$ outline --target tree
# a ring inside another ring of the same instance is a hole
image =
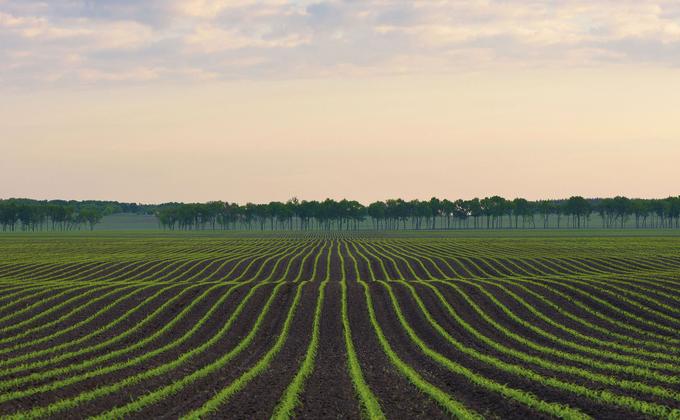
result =
[[[603,228],[624,228],[630,216],[635,215],[635,228],[680,228],[680,196],[649,200],[622,197],[587,199],[581,196],[573,196],[565,200],[548,200],[530,201],[520,197],[510,200],[497,196],[455,201],[433,197],[428,200],[405,200],[398,198],[370,203],[367,207],[355,200],[343,199],[339,201],[328,198],[321,202],[292,199],[285,202],[273,201],[266,204],[248,203],[244,205],[219,201],[203,203],[166,203],[155,205],[143,205],[103,201],[81,201],[13,199],[0,200],[0,223],[3,231],[71,230],[86,227],[92,229],[105,215],[135,210],[142,214],[153,213],[163,229],[229,229],[266,230],[296,229],[353,230],[360,229],[367,216],[374,229],[407,229],[422,229],[481,228],[480,217],[486,219],[486,229],[503,229],[506,217],[510,227],[521,228],[536,227],[534,219],[537,212],[543,218],[543,228],[549,228],[555,215],[557,228],[584,228],[590,226],[590,214],[595,211],[600,214]],[[563,216],[567,217],[567,225],[562,224]]]
[[[591,212],[591,206],[589,202],[584,198],[580,196],[571,196],[567,201],[564,206],[564,211],[566,215],[570,215],[572,217],[571,226],[577,228],[582,228],[582,219],[584,228],[585,226],[585,221]]]
[[[447,199],[443,199],[440,204],[440,209],[442,214],[446,220],[446,229],[451,229],[451,218],[454,216],[456,207],[453,202]]]
[[[441,202],[438,198],[434,197],[432,197],[429,202],[429,207],[431,215],[432,223],[432,230],[436,230],[436,221],[439,216],[440,216],[441,212]]]
[[[515,228],[518,228],[518,221],[519,217],[522,217],[522,227],[524,228],[527,220],[530,215],[532,215],[530,203],[526,199],[522,198],[516,198],[512,201],[512,205],[514,216]]]
[[[636,228],[646,227],[646,220],[651,208],[650,203],[646,200],[639,199],[635,199],[631,201],[631,210],[634,215],[635,219],[635,224]]]
[[[465,202],[465,206],[469,211],[470,216],[474,218],[474,228],[480,228],[478,221],[479,217],[484,216],[484,208],[479,198],[473,198],[473,199]]]
[[[103,216],[103,211],[97,207],[89,206],[80,209],[79,214],[80,218],[89,225],[90,231],[94,230],[94,226],[102,220]]]
[[[385,229],[383,222],[386,216],[386,212],[387,206],[385,202],[377,201],[370,204],[369,205],[367,210],[369,215],[372,219],[376,230],[381,228]]]
[[[630,213],[631,205],[631,201],[626,197],[621,196],[617,196],[612,200],[613,208],[614,212],[616,216],[620,223],[620,227],[623,228],[626,221]]]
[[[543,222],[543,228],[549,228],[549,220],[550,216],[556,212],[556,207],[552,201],[546,200],[541,200],[536,204],[537,212],[541,215]]]

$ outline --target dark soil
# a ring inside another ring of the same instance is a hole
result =
[[[0,263],[0,318],[37,303],[36,307],[13,319],[0,321],[0,329],[30,319],[25,328],[0,333],[0,351],[56,333],[97,313],[87,324],[42,343],[27,345],[0,355],[0,364],[10,358],[67,344],[63,352],[85,351],[39,368],[31,364],[61,355],[55,352],[0,366],[0,382],[65,367],[130,347],[164,327],[193,302],[198,302],[178,323],[151,342],[83,370],[37,380],[5,391],[26,390],[133,359],[180,339],[196,325],[201,325],[187,340],[142,362],[47,392],[0,403],[0,416],[71,398],[173,362],[216,336],[249,292],[259,285],[230,329],[211,346],[167,372],[79,404],[77,408],[54,414],[56,418],[83,418],[123,406],[148,393],[168,386],[212,363],[235,348],[248,335],[277,283],[282,285],[251,344],[223,366],[194,381],[171,396],[142,408],[131,418],[176,418],[199,408],[257,364],[276,343],[298,287],[304,283],[289,334],[271,364],[214,412],[213,418],[268,419],[303,363],[310,341],[320,283],[327,279],[314,366],[304,385],[293,418],[316,419],[360,419],[364,414],[350,374],[342,320],[342,281],[346,281],[348,316],[352,340],[365,381],[388,419],[447,418],[451,416],[436,401],[408,381],[383,351],[370,318],[361,280],[367,282],[378,322],[394,353],[426,381],[485,418],[510,419],[545,418],[541,413],[480,385],[429,357],[403,329],[386,288],[374,279],[388,281],[407,322],[427,347],[482,377],[528,392],[542,400],[574,407],[598,419],[645,418],[636,413],[529,380],[525,376],[507,372],[457,348],[429,323],[407,286],[394,280],[403,277],[414,289],[431,315],[453,339],[473,350],[506,363],[521,366],[543,376],[679,409],[679,402],[586,380],[578,374],[563,374],[535,363],[526,363],[491,346],[463,328],[421,279],[458,278],[431,283],[462,319],[486,337],[505,346],[557,364],[582,368],[623,380],[632,380],[680,392],[680,387],[549,355],[510,338],[480,317],[467,300],[445,282],[455,284],[491,319],[514,333],[548,348],[622,365],[622,361],[558,343],[509,318],[482,289],[524,321],[569,342],[626,355],[636,354],[579,338],[558,327],[563,326],[600,341],[616,341],[612,336],[574,321],[529,292],[536,293],[558,307],[608,331],[636,338],[634,332],[598,318],[593,311],[663,336],[673,335],[657,326],[680,327],[680,319],[664,319],[621,299],[616,294],[672,317],[678,314],[662,305],[677,307],[680,290],[677,271],[680,258],[672,254],[631,256],[603,253],[568,255],[520,247],[515,255],[510,241],[497,246],[487,241],[401,239],[391,243],[389,237],[352,239],[350,233],[305,234],[305,239],[259,237],[255,234],[235,240],[191,237],[132,259],[121,243],[102,261],[61,262],[63,257],[28,263]],[[163,292],[120,323],[76,345],[71,343],[120,319],[125,313],[164,288]],[[573,290],[572,286],[656,324],[650,325],[621,316],[612,309]],[[3,341],[31,328],[40,327],[76,309],[67,319],[13,341]],[[517,301],[508,291],[516,294],[559,325],[547,323]],[[600,283],[587,280],[609,278],[601,273],[630,273],[620,276],[626,283]],[[100,349],[94,347],[141,324],[137,331]],[[154,318],[147,318],[164,303],[177,298]],[[41,314],[70,299],[68,304],[46,317]],[[58,286],[35,287],[44,282],[62,279]],[[140,291],[109,307],[110,303],[136,289]],[[84,305],[112,290],[117,290],[102,301]],[[635,283],[635,273],[640,273],[650,283]],[[666,359],[636,355],[643,362]],[[670,368],[659,372],[673,377],[678,371]],[[630,291],[658,301],[661,305],[626,292]],[[593,310],[584,310],[574,303],[575,298]],[[19,366],[21,371],[9,374],[1,371]],[[236,284],[234,291],[220,302],[229,288]],[[564,296],[539,285],[547,284]],[[125,280],[136,280],[127,290]],[[89,296],[83,293],[104,286]],[[660,352],[655,346],[645,349]]]

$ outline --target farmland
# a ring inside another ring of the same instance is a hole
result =
[[[228,232],[110,232],[34,234],[4,234],[0,239],[0,418],[226,418],[529,418],[680,418],[680,237],[675,232],[635,231],[518,232],[500,232]]]

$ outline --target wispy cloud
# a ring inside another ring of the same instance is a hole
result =
[[[11,86],[41,83],[119,83],[172,79],[308,77],[349,74],[460,71],[495,66],[559,66],[563,68],[600,65],[604,63],[644,63],[660,66],[680,65],[680,6],[674,1],[595,0],[591,1],[508,0],[434,1],[425,2],[369,0],[358,1],[250,0],[105,1],[101,0],[58,2],[26,0],[0,0],[0,83]]]
[[[301,45],[311,43],[311,37],[295,33],[274,35],[265,33],[263,34],[248,34],[239,32],[237,29],[225,29],[212,25],[201,25],[185,38],[185,44],[191,52],[197,51],[205,53],[212,53],[224,50],[232,50],[250,48],[294,48]]]
[[[213,19],[228,11],[242,11],[247,9],[251,15],[278,15],[290,13],[290,10],[296,7],[296,2],[291,2],[284,0],[187,0],[183,1],[178,1],[175,5],[175,9],[182,14],[193,17]]]

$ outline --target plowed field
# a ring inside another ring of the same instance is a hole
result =
[[[680,239],[673,237],[526,236],[380,235],[346,233],[294,235],[16,235],[0,237],[0,418],[308,418],[587,418],[680,418]]]

